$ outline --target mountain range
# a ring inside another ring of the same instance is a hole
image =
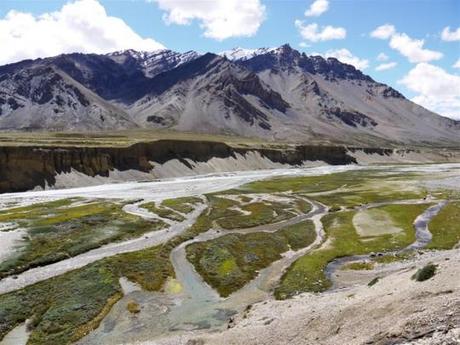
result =
[[[270,140],[378,145],[397,144],[457,145],[460,141],[460,122],[440,116],[408,100],[398,91],[374,80],[357,69],[334,58],[326,59],[320,56],[308,56],[286,45],[280,47],[250,50],[238,48],[218,54],[190,52],[182,53],[165,50],[151,52],[123,51],[103,55],[74,53],[41,59],[23,61],[0,67],[0,130],[88,131],[150,128],[258,137]]]

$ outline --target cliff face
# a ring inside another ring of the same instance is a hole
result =
[[[151,172],[154,165],[163,164],[172,160],[177,160],[188,168],[192,168],[191,163],[207,162],[214,158],[226,159],[244,157],[256,153],[268,162],[279,163],[291,166],[299,166],[308,161],[322,161],[330,165],[358,163],[355,157],[357,152],[367,155],[376,155],[384,157],[389,157],[394,153],[392,149],[348,149],[336,146],[296,146],[280,149],[254,148],[234,148],[224,143],[200,141],[161,140],[153,142],[140,143],[127,147],[102,147],[98,148],[84,147],[0,147],[0,193],[25,191],[38,187],[44,188],[55,184],[57,175],[76,171],[92,177],[99,175],[107,178],[112,170],[120,171],[135,170],[147,173]]]

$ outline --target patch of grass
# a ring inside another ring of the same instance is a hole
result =
[[[247,216],[240,213],[230,216],[222,217],[217,221],[220,226],[226,229],[248,228],[277,222],[288,219],[296,215],[287,209],[292,209],[292,206],[284,204],[272,202],[271,203],[261,202],[256,202],[241,206],[240,206],[243,211],[250,212]]]
[[[422,268],[417,270],[417,271],[412,277],[413,280],[420,282],[425,281],[431,278],[435,275],[437,268],[437,266],[433,264],[428,264]]]
[[[22,225],[27,229],[27,236],[21,249],[18,254],[0,264],[0,277],[19,273],[34,267],[50,264],[82,253],[109,243],[139,236],[145,233],[163,228],[165,223],[158,220],[148,221],[136,216],[129,215],[122,211],[122,205],[117,204],[100,202],[75,206],[58,207],[55,203],[36,207],[21,220]],[[59,201],[61,206],[64,201]]]
[[[245,203],[247,203],[251,201],[253,199],[249,197],[244,195],[241,195],[240,198],[241,201]]]
[[[300,212],[305,214],[309,213],[312,209],[312,205],[308,202],[300,198],[297,198],[295,202],[297,208]]]
[[[158,207],[155,202],[151,202],[149,203],[141,204],[140,207],[144,208],[153,213],[156,214],[162,218],[170,219],[171,220],[181,222],[185,220],[185,218],[180,214],[171,209],[162,207]]]
[[[202,203],[201,199],[197,197],[181,197],[183,198],[170,199],[164,200],[161,205],[167,207],[184,214],[188,214],[194,210],[193,204],[194,205]]]
[[[258,271],[268,266],[273,262],[281,258],[281,254],[290,248],[297,249],[307,246],[313,242],[315,238],[314,226],[311,221],[306,221],[299,224],[293,225],[273,233],[267,233],[263,232],[247,234],[229,234],[210,241],[190,244],[186,249],[188,258],[194,265],[205,281],[212,286],[223,296],[227,296],[241,288],[258,274]]]
[[[310,176],[287,178],[277,178],[269,180],[257,181],[246,185],[240,188],[244,192],[251,192],[270,193],[290,191],[297,193],[305,194],[310,198],[312,198],[333,208],[337,209],[343,206],[350,208],[370,203],[402,200],[409,199],[415,199],[424,197],[426,193],[425,189],[414,187],[410,190],[407,186],[411,180],[418,174],[402,174],[398,173],[384,174],[371,170],[362,170],[360,171],[351,171],[319,176]]]
[[[378,263],[385,264],[390,263],[407,260],[407,259],[411,258],[414,254],[413,252],[406,252],[402,253],[398,253],[396,254],[385,255],[373,258],[373,261]]]
[[[374,264],[371,262],[352,262],[354,263],[349,263],[341,267],[342,270],[371,270],[374,268]]]
[[[363,182],[367,177],[364,172],[346,172],[344,173],[338,173],[320,176],[308,176],[288,178],[284,177],[275,178],[268,180],[256,181],[240,187],[241,190],[256,193],[271,193],[291,191],[298,193],[312,193],[323,192],[333,190],[343,186],[356,186]]]
[[[426,194],[422,191],[403,191],[397,190],[402,187],[397,184],[392,188],[377,188],[368,190],[365,186],[362,190],[348,191],[330,194],[328,195],[312,196],[312,198],[320,202],[335,208],[339,208],[341,205],[349,208],[371,203],[376,203],[387,202],[411,199],[420,199]]]
[[[315,176],[305,176],[288,178],[284,177],[275,178],[268,180],[255,181],[239,188],[244,192],[267,193],[282,192],[291,191],[297,193],[311,193],[326,192],[341,188],[353,189],[362,187],[369,183],[386,181],[397,183],[403,180],[418,176],[417,174],[386,173],[383,176],[380,172],[372,170],[361,170],[357,171],[351,171]]]
[[[460,202],[451,202],[444,207],[431,221],[429,224],[429,228],[432,235],[432,240],[427,247],[429,249],[450,249],[457,245],[460,241]]]
[[[80,329],[96,319],[110,300],[118,300],[122,295],[114,273],[98,265],[92,265],[83,269],[71,272],[25,288],[21,290],[0,296],[0,339],[17,325],[28,319],[32,319],[32,331],[28,343],[29,345],[46,344],[69,344],[76,339],[77,335],[83,335]]]
[[[277,298],[282,299],[290,297],[301,292],[321,292],[330,287],[331,283],[325,276],[324,271],[328,263],[337,258],[348,256],[367,254],[373,252],[392,250],[403,248],[413,242],[415,238],[415,232],[412,226],[414,219],[426,209],[427,205],[393,205],[383,207],[393,218],[395,223],[405,231],[395,234],[388,234],[380,236],[363,238],[357,234],[351,221],[356,211],[346,211],[338,213],[327,214],[323,219],[326,235],[330,238],[331,242],[329,246],[315,251],[300,258],[292,264],[282,278],[280,284],[274,293]]]
[[[16,207],[0,211],[0,222],[17,222],[21,226],[28,226],[28,219],[36,219],[41,217],[45,217],[49,214],[50,210],[71,205],[76,199],[61,199],[56,201],[41,203],[37,203],[32,205],[26,206]]]
[[[136,302],[132,300],[127,303],[127,309],[130,313],[135,314],[139,313],[141,309],[139,304]]]
[[[313,222],[308,220],[292,225],[285,227],[275,233],[285,238],[289,246],[293,250],[298,250],[306,247],[313,243],[316,238],[316,234]]]
[[[224,229],[230,229],[247,228],[272,223],[281,221],[292,217],[296,215],[292,205],[275,202],[255,202],[245,205],[241,205],[239,202],[225,197],[225,193],[207,195],[208,201],[209,199],[210,210],[208,217],[211,222],[215,222]],[[235,209],[236,206],[247,212],[251,212],[247,216]]]

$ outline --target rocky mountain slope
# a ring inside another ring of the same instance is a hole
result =
[[[391,87],[377,82],[353,67],[332,58],[325,59],[319,56],[308,56],[293,49],[288,44],[278,48],[246,50],[240,48],[217,55],[209,53],[202,55],[195,52],[178,53],[166,50],[147,53],[130,50],[103,55],[89,54],[69,54],[50,58],[24,61],[0,67],[0,129],[55,130],[97,130],[141,127],[262,137],[270,140],[309,141],[366,145],[401,144],[423,144],[454,145],[460,143],[460,123],[440,116],[413,103]]]

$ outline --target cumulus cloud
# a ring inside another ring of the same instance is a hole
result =
[[[406,33],[398,33],[393,25],[389,24],[384,24],[384,25],[377,27],[370,35],[375,38],[382,39],[389,39],[389,44],[391,48],[397,51],[408,59],[412,63],[428,62],[441,59],[444,55],[440,52],[431,50],[424,48],[425,41],[411,38]]]
[[[395,27],[393,25],[389,24],[385,24],[378,27],[373,31],[370,33],[371,37],[381,39],[387,39],[391,37],[396,31]]]
[[[204,36],[210,38],[215,39],[220,41],[232,37],[246,37],[253,36],[258,30],[265,18],[265,7],[260,0],[215,0],[211,1],[183,0],[155,0],[159,7],[166,12],[163,17],[167,24],[190,25],[195,19],[199,22],[201,27],[204,31]]]
[[[356,68],[362,70],[366,69],[369,65],[369,61],[366,59],[362,59],[353,55],[348,49],[342,48],[343,49],[332,50],[328,50],[326,53],[322,54],[318,54],[327,58],[332,57],[337,58],[339,61],[352,65]]]
[[[319,16],[328,10],[329,6],[329,1],[327,0],[315,0],[310,6],[308,10],[305,11],[304,15],[308,17],[312,16],[316,16],[315,17]]]
[[[299,32],[303,39],[313,42],[325,41],[329,40],[340,39],[344,39],[346,36],[346,30],[341,27],[325,26],[320,28],[316,23],[305,25],[303,21],[299,20],[295,20],[295,25],[299,31]]]
[[[448,117],[460,119],[460,76],[456,75],[450,74],[440,67],[425,63],[419,63],[412,69],[408,73],[403,79],[398,82],[402,84],[412,91],[419,94],[411,100],[431,110]]]
[[[103,53],[130,48],[138,50],[154,50],[164,48],[163,45],[150,38],[142,38],[135,32],[120,18],[109,16],[102,5],[96,0],[79,0],[64,5],[59,11],[41,14],[37,16],[31,14],[13,10],[7,13],[5,17],[0,20],[0,41],[3,47],[0,57],[0,65],[24,59],[43,57],[73,52],[96,53]]]
[[[383,63],[379,65],[374,69],[377,71],[383,71],[391,69],[397,66],[397,63],[395,62],[390,62],[386,63]]]
[[[455,68],[460,68],[460,57],[453,66]]]
[[[442,40],[447,41],[460,41],[460,27],[453,31],[450,30],[450,27],[445,27],[442,32],[441,37]]]
[[[376,59],[378,60],[376,61],[384,62],[382,61],[387,61],[389,58],[386,54],[382,52],[383,53],[379,53]]]
[[[403,56],[407,57],[410,62],[413,63],[427,62],[441,59],[444,55],[440,52],[439,52],[423,48],[424,44],[424,40],[419,40],[410,38],[407,34],[403,33],[396,33],[391,37],[390,42],[390,47],[400,52]]]

